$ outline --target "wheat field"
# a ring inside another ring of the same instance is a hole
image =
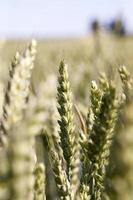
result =
[[[133,78],[133,37],[120,37],[100,32],[99,35],[91,35],[85,38],[70,39],[36,40],[1,40],[0,45],[0,144],[0,200],[133,200]]]

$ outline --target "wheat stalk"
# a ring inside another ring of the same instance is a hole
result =
[[[45,185],[46,184],[45,181],[46,181],[45,178],[45,167],[43,163],[37,163],[34,171],[35,178],[34,193],[34,200],[46,200],[46,196]]]
[[[9,136],[8,135],[9,140],[9,144],[7,148],[8,169],[8,177],[7,181],[9,192],[9,199],[12,200],[22,200],[27,199],[32,200],[33,198],[34,179],[33,172],[34,167],[35,163],[34,157],[34,152],[32,148],[33,137],[27,134],[25,130],[24,126],[25,125],[21,123],[22,127],[23,126],[20,130],[20,124],[17,125],[11,130]],[[16,134],[16,130],[18,132],[19,130],[19,134]]]

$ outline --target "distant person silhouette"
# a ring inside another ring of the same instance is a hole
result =
[[[97,21],[96,19],[92,21],[91,25],[91,29],[93,33],[97,33],[100,29],[100,25],[98,19]]]
[[[117,18],[113,20],[112,19],[112,23],[111,21],[109,28],[110,26],[110,31],[119,36],[125,36],[126,32],[125,25],[121,18]]]

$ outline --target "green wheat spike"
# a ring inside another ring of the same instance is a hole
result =
[[[59,69],[58,88],[57,87],[58,92],[57,96],[58,104],[58,111],[60,115],[60,120],[58,121],[60,128],[60,132],[59,132],[61,140],[61,146],[63,150],[64,157],[67,163],[67,170],[69,170],[70,164],[70,159],[72,155],[71,142],[72,135],[74,134],[73,115],[72,110],[71,93],[69,80],[68,79],[68,75],[67,68],[63,61],[61,61]]]
[[[86,199],[90,198],[89,189],[89,185],[88,187],[89,181],[89,176],[90,176],[88,168],[89,168],[90,162],[90,161],[88,157],[89,151],[88,153],[89,138],[91,133],[93,129],[93,124],[95,124],[97,120],[97,117],[100,111],[101,101],[102,93],[100,89],[98,87],[96,82],[94,81],[92,81],[91,86],[91,94],[90,96],[91,104],[89,108],[89,111],[87,115],[87,142],[84,143],[82,153],[83,154],[82,159],[83,159],[82,162],[83,167],[82,172],[82,181],[81,192],[81,196],[84,196],[84,199]]]
[[[111,143],[113,133],[117,116],[117,111],[118,103],[116,97],[116,92],[115,87],[111,84],[109,84],[108,87],[104,93],[101,100],[101,106],[99,111],[95,113],[95,122],[94,122],[92,130],[90,134],[90,138],[88,148],[88,154],[90,162],[89,171],[90,175],[89,177],[90,195],[92,200],[101,200],[102,198],[102,192],[104,188],[103,185],[103,181],[105,174],[105,168],[108,162],[109,151]]]

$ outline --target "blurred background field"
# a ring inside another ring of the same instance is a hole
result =
[[[88,86],[90,80],[96,79],[100,72],[106,72],[109,77],[114,76],[119,66],[125,65],[132,74],[133,70],[133,37],[131,36],[119,37],[110,33],[106,33],[101,31],[98,36],[98,42],[97,40],[97,36],[90,34],[88,36],[84,37],[65,39],[37,39],[38,44],[37,49],[37,56],[35,64],[35,68],[33,72],[33,82],[37,85],[41,80],[44,81],[47,77],[52,75],[56,76],[60,60],[64,59],[68,65],[68,69],[70,73],[70,78],[72,85],[76,98],[81,98],[85,100],[85,94],[87,94]],[[30,40],[24,40],[1,40],[0,45],[0,78],[2,82],[7,80],[8,76],[8,72],[10,65],[12,59],[16,51],[22,52],[22,51],[26,45]],[[97,42],[99,47],[97,51]]]

